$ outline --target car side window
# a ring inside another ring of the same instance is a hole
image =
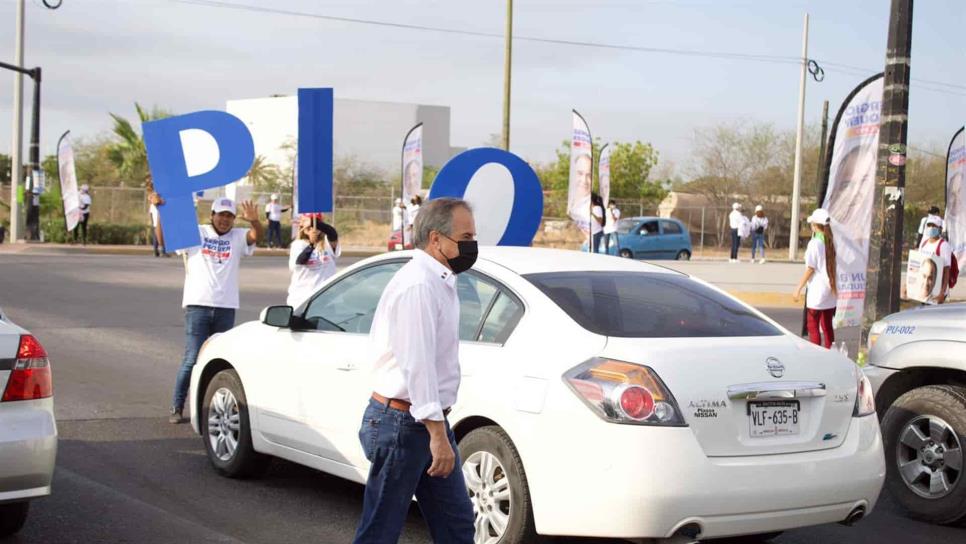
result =
[[[641,227],[639,232],[641,235],[648,236],[660,234],[659,233],[658,221],[649,221],[644,223]]]
[[[361,270],[336,282],[308,303],[304,318],[318,330],[368,334],[381,296],[386,286],[394,275],[406,263],[402,262],[392,262],[369,267]]]
[[[501,292],[492,307],[483,325],[479,339],[480,342],[504,344],[507,340],[524,314],[524,310],[521,304],[504,292]]]
[[[661,221],[663,232],[666,235],[672,235],[681,234],[682,230],[679,224],[675,222],[671,221]]]
[[[457,290],[460,306],[459,340],[464,341],[470,341],[475,340],[482,320],[498,292],[498,288],[492,283],[476,274],[470,272],[457,275]]]

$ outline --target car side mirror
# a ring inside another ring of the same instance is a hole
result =
[[[260,321],[267,325],[280,328],[290,328],[293,314],[293,307],[289,306],[271,306],[266,308],[261,312]]]

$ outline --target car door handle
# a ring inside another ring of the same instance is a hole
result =
[[[732,400],[766,400],[770,399],[777,400],[793,398],[824,397],[827,393],[825,384],[817,382],[791,382],[765,382],[733,385],[728,388],[728,398]]]
[[[344,371],[356,371],[359,367],[358,363],[354,361],[349,361],[343,363],[336,367],[337,370]]]

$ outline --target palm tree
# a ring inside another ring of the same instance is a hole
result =
[[[111,113],[114,123],[113,131],[119,140],[109,145],[108,154],[111,161],[118,169],[121,174],[131,180],[141,181],[149,191],[153,190],[143,137],[128,120],[116,114]],[[171,116],[169,112],[158,108],[148,111],[135,102],[135,106],[141,125],[145,122],[160,119]]]
[[[264,155],[258,155],[255,158],[247,175],[249,181],[254,188],[259,191],[278,191],[281,172],[277,165],[269,163]]]

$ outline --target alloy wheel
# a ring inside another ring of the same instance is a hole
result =
[[[238,403],[232,391],[227,388],[220,388],[213,395],[210,402],[208,416],[208,437],[211,450],[220,461],[230,461],[234,456],[238,447],[240,431],[240,415]]]
[[[510,522],[511,504],[510,482],[505,469],[496,456],[486,451],[478,451],[469,456],[463,464],[462,468],[475,516],[475,544],[495,544],[500,541]]]
[[[896,461],[899,473],[906,486],[919,496],[928,499],[940,499],[952,492],[962,479],[963,463],[963,454],[962,445],[956,432],[946,421],[934,416],[927,415],[914,418],[905,425],[900,433],[897,444]]]

